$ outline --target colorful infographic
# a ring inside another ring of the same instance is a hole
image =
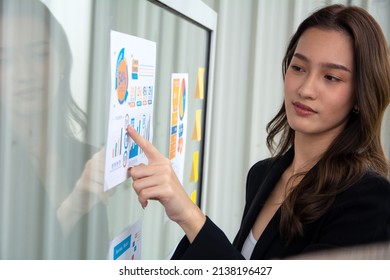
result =
[[[188,73],[173,73],[171,79],[171,112],[170,135],[170,142],[169,157],[171,161],[174,170],[181,183],[183,183],[183,178],[185,154],[185,148],[187,128],[187,118],[188,96]]]
[[[142,240],[141,236],[142,228],[142,221],[140,218],[137,222],[123,230],[122,233],[111,241],[108,258],[111,260],[141,260],[141,246]]]
[[[106,149],[105,174],[104,187],[105,191],[116,186],[126,180],[128,176],[127,171],[129,167],[143,163],[147,164],[147,158],[141,149],[129,137],[126,129],[129,124],[133,126],[143,137],[152,142],[153,134],[153,108],[156,60],[156,43],[151,41],[114,31],[111,31],[110,44],[111,42],[111,79],[110,104],[108,130]]]

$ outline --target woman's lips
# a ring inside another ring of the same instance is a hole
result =
[[[293,105],[295,110],[297,114],[304,116],[312,115],[318,113],[315,110],[308,106],[299,102],[293,102]]]

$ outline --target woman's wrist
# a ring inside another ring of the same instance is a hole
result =
[[[188,217],[188,218],[178,223],[185,233],[190,243],[192,243],[204,225],[206,221],[206,217],[202,211],[201,212],[200,208],[195,205],[193,206],[189,212]]]

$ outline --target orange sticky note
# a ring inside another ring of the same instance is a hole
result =
[[[190,178],[190,182],[197,182],[198,180],[198,171],[199,155],[199,151],[195,151],[193,155],[193,158],[191,171]]]
[[[205,68],[201,67],[199,67],[198,70],[198,74],[196,86],[195,93],[195,98],[198,99],[204,99],[204,78]]]
[[[193,131],[191,139],[194,140],[201,141],[201,118],[202,110],[200,109],[196,111],[195,122]]]

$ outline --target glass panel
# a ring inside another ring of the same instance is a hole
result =
[[[90,212],[101,216],[107,211],[98,201],[99,186],[94,183],[99,177],[99,168],[95,163],[89,167],[85,164],[97,150],[77,137],[88,125],[86,115],[73,100],[70,89],[70,77],[72,62],[71,51],[63,28],[44,5],[35,1],[1,1],[0,31],[1,45],[0,71],[1,83],[1,107],[0,181],[1,195],[0,233],[1,259],[10,259],[83,258],[87,257],[84,243],[90,236],[90,232],[94,232],[99,244],[85,243],[86,244],[97,245],[94,256],[101,256],[107,250],[108,234],[95,228],[107,228],[107,219],[99,219],[96,223],[90,224],[90,215],[84,215]],[[95,188],[95,193],[89,191]]]

